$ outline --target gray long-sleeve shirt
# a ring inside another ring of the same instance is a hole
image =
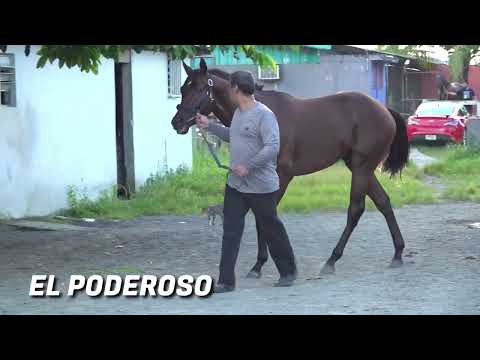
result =
[[[228,179],[228,185],[233,188],[241,192],[248,193],[268,193],[273,192],[279,189],[279,179],[276,171],[277,159],[280,147],[280,137],[278,123],[275,114],[265,105],[255,100],[254,106],[244,111],[237,108],[234,114],[230,128],[211,122],[207,129],[212,133],[219,137],[223,140],[230,143],[230,167],[233,168],[241,164],[246,166],[249,172],[246,176],[240,177],[231,172]]]

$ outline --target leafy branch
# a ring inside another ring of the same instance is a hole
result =
[[[218,47],[222,52],[233,46],[237,51],[240,50],[255,63],[264,66],[275,67],[275,61],[270,55],[260,50],[254,45],[41,45],[37,53],[39,57],[37,64],[37,68],[43,68],[48,61],[51,64],[58,59],[58,64],[61,69],[65,65],[69,68],[78,66],[82,72],[92,72],[97,74],[102,58],[112,59],[118,61],[120,55],[126,51],[132,50],[139,54],[144,51],[161,52],[165,52],[174,59],[184,59],[188,57],[204,55],[209,54]],[[30,56],[31,45],[25,45],[25,55]],[[290,47],[299,50],[299,46],[295,45],[282,46],[280,45],[274,45],[280,47]],[[0,45],[0,51],[6,52],[8,45]]]

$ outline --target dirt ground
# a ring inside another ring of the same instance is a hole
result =
[[[337,274],[316,279],[322,266],[338,240],[346,221],[346,212],[320,212],[309,214],[282,214],[292,242],[299,267],[299,281],[291,288],[272,288],[278,276],[272,261],[267,261],[262,279],[245,279],[244,275],[254,263],[256,256],[256,234],[253,219],[249,214],[237,266],[238,288],[234,293],[214,294],[208,298],[89,298],[83,295],[73,298],[30,298],[28,294],[32,274],[57,274],[59,290],[65,290],[65,283],[71,274],[114,274],[137,273],[161,276],[167,274],[209,274],[216,278],[220,253],[221,225],[209,227],[204,216],[157,216],[119,222],[95,222],[87,231],[26,231],[0,224],[0,314],[480,314],[480,229],[468,229],[468,224],[480,221],[480,204],[461,203],[428,206],[407,206],[395,211],[406,242],[404,266],[395,270],[387,268],[394,250],[385,220],[376,210],[365,213],[346,248],[343,258],[337,263]]]

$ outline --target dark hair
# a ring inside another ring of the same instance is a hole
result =
[[[230,77],[231,86],[237,86],[240,91],[244,94],[247,95],[251,95],[254,93],[255,87],[255,81],[253,76],[250,72],[246,71],[237,71],[233,73],[232,73]]]

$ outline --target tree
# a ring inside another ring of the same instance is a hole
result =
[[[449,55],[449,66],[450,82],[468,82],[468,78],[469,66],[472,59],[480,54],[480,45],[437,45],[439,46],[447,51]],[[426,51],[421,48],[424,45],[380,45],[378,50],[390,52],[402,55],[409,56],[429,62],[431,61]]]
[[[175,59],[182,59],[193,56],[208,54],[218,47],[223,51],[230,47],[234,47],[236,51],[242,51],[257,64],[274,66],[275,62],[271,56],[261,51],[254,45],[41,45],[38,52],[39,58],[37,65],[38,69],[42,67],[48,62],[52,63],[57,59],[60,69],[65,65],[69,68],[77,66],[84,72],[92,72],[96,74],[102,58],[118,60],[119,56],[127,50],[131,49],[137,53],[144,51],[165,52]],[[25,55],[29,56],[32,45],[25,45]],[[0,50],[5,52],[8,45],[0,45]],[[299,48],[299,46],[291,45],[284,46],[280,45],[276,47],[288,47]]]
[[[449,52],[449,65],[450,81],[463,83],[464,82],[468,83],[468,79],[469,67],[470,63],[475,56],[479,55],[480,51],[480,45],[439,45],[443,48]]]
[[[389,53],[396,54],[417,59],[422,67],[427,68],[431,67],[432,60],[427,51],[421,48],[422,45],[379,45],[378,48],[381,51]]]

